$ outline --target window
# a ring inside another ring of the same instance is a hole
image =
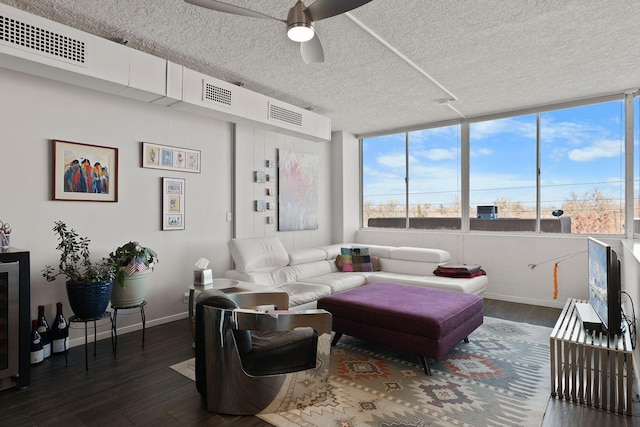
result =
[[[469,176],[470,224],[470,230],[529,231],[535,231],[536,207],[536,115],[524,116],[470,123],[470,172]],[[500,221],[489,222],[496,219]]]
[[[556,218],[570,221],[570,232],[581,234],[622,234],[624,230],[624,181],[625,171],[624,158],[625,148],[624,125],[624,100],[615,101],[541,113],[541,181],[540,218],[553,221],[553,210],[563,210],[563,215]]]
[[[406,228],[408,219],[410,228],[435,229],[460,229],[460,126],[457,125],[363,139],[362,145],[363,227]]]
[[[408,136],[409,170],[409,228],[446,229],[460,229],[461,207],[460,193],[461,191],[460,126],[456,125],[410,132]]]
[[[634,187],[633,191],[634,197],[634,234],[640,234],[640,145],[639,147],[640,139],[640,97],[635,97],[634,102],[634,116],[633,120],[634,124],[634,132],[633,145],[635,154],[634,173]]]
[[[626,201],[625,179],[626,105],[634,111],[634,146],[636,150],[633,172],[633,216],[640,222],[640,98],[636,97],[629,103],[623,95],[602,98],[588,105],[582,104],[573,107],[485,120],[477,118],[454,125],[362,139],[363,179],[363,210],[364,226],[420,229],[468,229],[480,231],[513,231],[524,232],[625,235],[625,208],[631,209],[631,200]],[[634,223],[634,232],[640,233],[640,224]],[[468,201],[467,209],[462,209],[461,203]],[[460,132],[468,125],[469,132]]]
[[[406,185],[405,181],[406,171],[406,140],[405,133],[363,139],[362,144],[362,164],[363,226],[406,228]]]

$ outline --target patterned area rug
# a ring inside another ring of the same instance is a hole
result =
[[[485,323],[469,336],[470,343],[460,343],[441,361],[429,360],[433,376],[426,376],[416,356],[347,336],[343,336],[336,347],[332,348],[328,399],[305,408],[280,413],[259,415],[264,420],[278,427],[300,426],[321,427],[331,426],[346,427],[375,426],[381,427],[408,426],[540,426],[549,397],[549,328],[485,317]],[[192,359],[172,368],[194,379]]]

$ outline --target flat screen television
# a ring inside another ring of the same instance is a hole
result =
[[[588,237],[588,273],[589,295],[589,304],[593,309],[602,323],[602,330],[610,334],[619,333],[622,329],[621,288],[620,262],[617,258],[617,255],[610,245],[604,243],[593,238]]]

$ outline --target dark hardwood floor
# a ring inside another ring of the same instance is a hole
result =
[[[84,346],[78,346],[69,350],[69,366],[65,367],[64,356],[53,356],[41,364],[32,367],[32,382],[30,387],[24,390],[11,389],[0,392],[0,426],[205,426],[232,426],[249,427],[270,425],[256,417],[240,417],[209,413],[196,390],[194,383],[167,367],[193,356],[187,319],[147,329],[145,347],[141,349],[141,331],[119,336],[117,360],[112,357],[110,340],[97,341],[97,357],[89,353],[89,372],[84,371]],[[551,398],[542,426],[546,427],[557,426],[640,426],[638,416],[627,417]],[[561,310],[492,300],[485,300],[485,315],[550,327],[555,324]]]

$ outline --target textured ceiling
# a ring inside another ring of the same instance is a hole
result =
[[[640,5],[637,0],[536,0],[518,1],[488,0],[375,0],[349,13],[317,22],[315,26],[325,52],[325,63],[306,65],[300,57],[298,44],[288,40],[283,23],[216,12],[176,0],[0,0],[4,3],[108,39],[126,41],[128,46],[164,58],[225,81],[242,83],[249,89],[332,118],[332,129],[361,134],[506,111],[621,92],[640,87]],[[283,19],[296,0],[224,0],[230,3]],[[441,102],[453,98],[449,108]]]

